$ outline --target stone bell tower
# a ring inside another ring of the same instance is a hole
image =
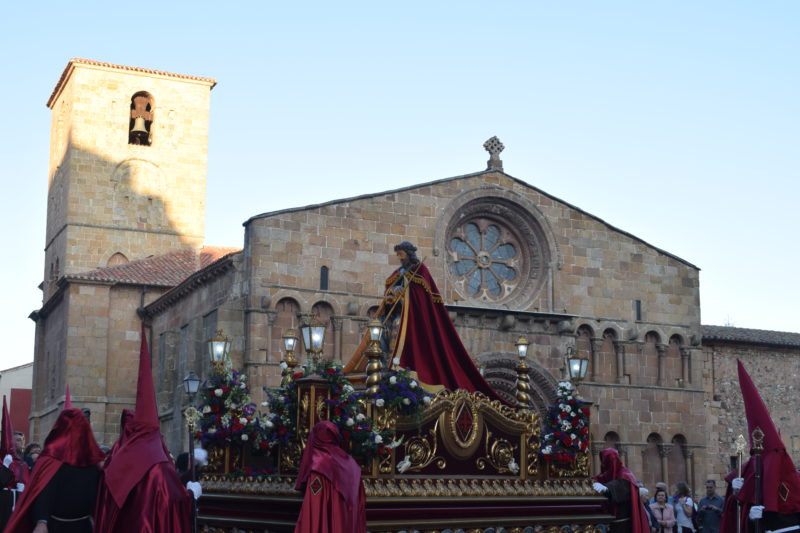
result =
[[[45,302],[55,289],[55,283],[61,276],[126,262],[183,248],[201,246],[204,238],[205,195],[207,166],[208,120],[210,93],[216,82],[212,79],[110,64],[83,59],[72,59],[68,63],[47,103],[52,110],[44,280],[43,289]]]

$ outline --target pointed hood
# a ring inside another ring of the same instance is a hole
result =
[[[71,397],[70,392],[69,385],[67,382],[65,390],[65,394],[64,409],[70,409],[72,408]]]
[[[160,425],[151,371],[150,358],[144,324],[142,324],[139,366],[136,399],[136,408],[133,414],[123,413],[119,437],[108,459],[104,477],[104,483],[118,507],[121,508],[130,492],[155,464],[170,461],[160,430]]]
[[[753,445],[752,434],[757,427],[764,433],[762,457],[762,502],[766,510],[786,514],[800,512],[800,477],[791,458],[786,451],[785,446],[764,402],[748,373],[741,362],[737,360],[739,381],[744,403],[751,449]],[[744,485],[736,497],[741,501],[751,505],[755,503],[755,461],[749,460],[743,470]]]
[[[144,322],[141,325],[141,338],[137,385],[136,403],[134,419],[141,425],[160,428],[160,425],[151,369],[151,362]]]
[[[8,454],[12,455],[12,457],[17,458],[14,439],[14,434],[12,426],[11,419],[7,406],[6,396],[3,394],[2,417],[2,427],[0,431],[0,460]]]

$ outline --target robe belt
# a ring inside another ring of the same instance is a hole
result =
[[[76,522],[84,520],[91,520],[93,516],[89,515],[86,515],[81,517],[75,518],[66,518],[58,517],[54,515],[51,515],[50,518],[56,521],[61,522]]]
[[[767,533],[786,533],[788,532],[800,530],[800,525],[792,525],[794,526],[789,526],[781,529],[775,530],[767,531]]]

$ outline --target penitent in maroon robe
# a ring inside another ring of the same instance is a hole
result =
[[[341,438],[338,428],[328,420],[317,423],[311,430],[303,456],[295,488],[299,490],[306,490],[295,533],[366,533],[365,496],[363,485],[361,481],[361,471],[354,459],[341,448]]]
[[[752,433],[758,426],[764,434],[762,455],[761,503],[764,507],[763,519],[764,529],[773,530],[800,524],[800,477],[763,400],[749,375],[741,362],[737,360],[737,367],[740,387],[742,394],[752,448]],[[752,456],[742,468],[743,485],[737,495],[726,498],[724,506],[720,531],[725,532],[736,532],[737,512],[737,502],[741,517],[742,533],[753,531],[752,524],[748,519],[749,508],[756,504],[756,495],[755,462]],[[726,477],[729,487],[736,474],[732,473]]]
[[[0,465],[0,502],[0,532],[4,528],[10,517],[11,513],[22,493],[17,491],[18,484],[27,485],[29,476],[29,467],[21,458],[17,456],[13,429],[5,395],[3,395],[2,416],[2,426],[0,426],[0,463],[9,454],[12,458],[12,463],[7,467]]]
[[[62,467],[66,465],[80,469],[94,469],[104,457],[96,442],[89,423],[81,411],[70,407],[68,392],[65,407],[60,414],[47,437],[41,454],[34,467],[30,481],[22,495],[4,533],[29,533],[34,529],[33,510],[37,498],[48,486]],[[85,502],[86,509],[80,511],[78,515],[90,514],[94,502]],[[75,526],[83,524],[91,531],[91,526],[82,522],[73,522]],[[51,529],[57,531],[59,524],[53,523]]]
[[[640,497],[637,479],[631,471],[623,465],[616,449],[611,448],[600,451],[601,473],[594,477],[594,480],[607,486],[609,490],[607,494],[610,500],[612,511],[618,519],[611,524],[611,531],[628,531],[632,533],[649,533],[650,529],[646,511]]]
[[[95,533],[187,533],[191,531],[193,498],[190,492],[184,487],[164,445],[160,430],[150,365],[150,360],[144,326],[142,332],[135,412],[123,412],[120,436],[108,459],[98,493]]]

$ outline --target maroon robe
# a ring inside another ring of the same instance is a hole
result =
[[[109,456],[98,493],[95,532],[100,533],[182,533],[191,531],[192,521],[193,495],[182,484],[162,439],[150,366],[150,358],[143,324],[141,334],[140,358],[135,412],[123,412],[121,434]]]
[[[341,448],[341,438],[338,428],[328,420],[317,423],[311,430],[302,459],[295,488],[306,492],[294,533],[366,533],[365,494],[361,478],[361,471],[355,460]]]
[[[605,484],[615,481],[627,482],[630,492],[630,498],[625,498],[626,503],[630,503],[630,533],[650,533],[649,522],[639,492],[638,482],[632,472],[622,464],[618,451],[614,447],[600,451],[601,473],[594,477],[595,481]],[[612,505],[612,512],[616,515],[620,514],[616,505]]]
[[[419,380],[426,384],[441,385],[450,390],[463,389],[472,392],[481,392],[490,398],[507,404],[483,378],[463,344],[445,306],[437,286],[428,269],[423,263],[416,263],[404,272],[397,270],[385,280],[385,295],[389,293],[401,276],[406,276],[404,282],[407,286],[403,296],[401,316],[390,361],[399,358],[401,367],[416,371]],[[367,361],[362,352],[367,342],[362,342],[354,356],[344,369],[345,374],[364,370]],[[379,311],[379,315],[386,306],[385,302]]]
[[[33,503],[64,463],[78,468],[96,465],[102,461],[103,455],[96,442],[88,421],[79,409],[66,408],[60,414],[47,437],[41,454],[34,467],[30,482],[26,487],[3,533],[30,533],[34,527],[32,515]]]
[[[20,498],[21,494],[16,491],[17,483],[27,485],[29,480],[29,466],[22,458],[17,456],[13,429],[5,395],[3,395],[2,416],[2,425],[0,429],[0,463],[8,455],[12,455],[12,461],[7,468],[4,478],[5,483],[0,485],[1,494],[0,503],[0,528],[6,525],[16,501]],[[7,467],[0,466],[3,470]]]
[[[748,425],[748,435],[752,447],[752,433],[758,426],[764,434],[762,456],[761,503],[764,507],[765,519],[768,513],[790,515],[800,513],[800,475],[785,448],[779,432],[771,418],[765,403],[741,362],[737,361],[738,374]],[[750,528],[748,517],[749,510],[756,502],[755,462],[752,458],[743,465],[742,474],[744,481],[742,488],[734,497],[727,498],[724,507],[720,532],[736,531],[736,519],[737,501],[741,504],[739,508],[742,513],[742,533],[746,533]],[[735,476],[732,472],[726,479],[730,483]]]

